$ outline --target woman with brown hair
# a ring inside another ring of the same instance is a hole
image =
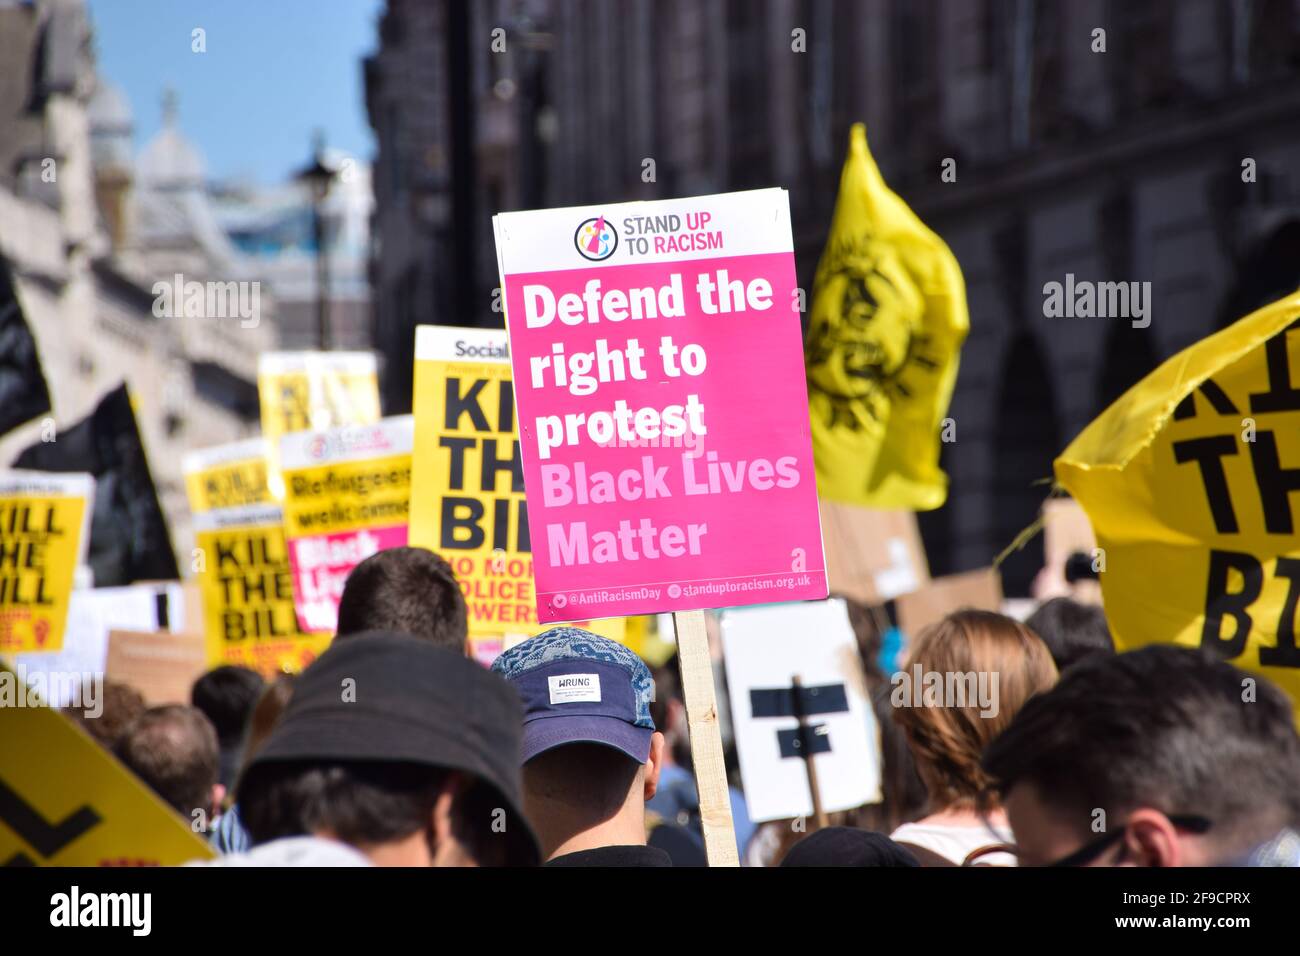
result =
[[[902,824],[891,837],[911,850],[925,863],[936,865],[1014,865],[1014,857],[1000,849],[1012,842],[1004,811],[992,801],[990,781],[979,764],[984,748],[1002,732],[1030,697],[1055,685],[1058,673],[1046,645],[1026,626],[1007,616],[987,611],[961,610],[922,630],[908,650],[903,670],[893,675],[892,716],[903,732],[929,796],[929,813],[918,822]]]

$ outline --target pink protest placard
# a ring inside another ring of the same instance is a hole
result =
[[[372,424],[355,424],[319,431],[288,433],[280,441],[285,493],[283,516],[296,612],[300,629],[306,633],[333,632],[337,625],[338,603],[348,576],[357,564],[379,551],[407,545],[411,488],[414,419],[410,415],[386,418]]]
[[[785,190],[770,189],[676,200],[500,214],[494,222],[506,307],[540,622],[823,598],[827,587],[813,464],[789,210]]]

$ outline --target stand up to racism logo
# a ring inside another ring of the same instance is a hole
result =
[[[610,257],[617,247],[618,241],[617,231],[612,223],[603,216],[585,220],[576,228],[574,240],[576,249],[584,258],[594,261],[601,261]]]

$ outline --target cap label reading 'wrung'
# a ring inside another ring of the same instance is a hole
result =
[[[572,674],[548,677],[550,700],[551,705],[566,703],[583,702],[601,702],[600,678],[598,674]]]

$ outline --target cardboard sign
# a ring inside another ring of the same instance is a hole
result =
[[[531,632],[537,624],[527,510],[505,330],[419,326],[416,331],[413,409],[415,419],[410,544],[436,552],[450,563],[465,594],[470,632],[477,635],[498,635],[515,631]]]
[[[932,579],[918,590],[897,598],[896,605],[900,630],[910,638],[915,636],[926,627],[958,609],[970,608],[998,612],[1002,606],[1001,575],[993,567]]]
[[[1086,513],[1077,501],[1067,498],[1049,498],[1042,507],[1045,565],[1058,570],[1063,576],[1066,563],[1073,554],[1082,553],[1091,557],[1096,546],[1096,538]]]
[[[86,560],[95,480],[88,474],[59,474],[31,471],[0,472],[0,652],[57,651],[62,645],[76,568]]]
[[[30,697],[16,707],[17,675],[0,667],[0,788],[0,866],[170,866],[215,855],[189,825],[64,716],[44,706],[31,706]]]
[[[1300,299],[1299,292],[1262,309],[1173,356],[1127,392],[1081,433],[1055,462],[1056,478],[1085,509],[1095,530],[1104,566],[1100,576],[1107,618],[1118,648],[1125,650],[1156,642],[1196,646],[1271,679],[1300,702],[1300,630],[1296,627],[1300,593],[1300,537],[1295,490],[1300,486]]]
[[[866,691],[862,665],[844,601],[833,599],[823,602],[779,605],[727,611],[722,614],[721,631],[735,738],[750,818],[756,822],[809,816],[814,810],[803,753],[809,752],[815,762],[822,807],[827,813],[880,801],[880,735]],[[802,709],[808,730],[800,735],[798,711]],[[796,697],[793,685],[797,676],[803,691]]]
[[[827,585],[818,516],[787,196],[776,189],[678,200],[500,214],[494,220],[509,330],[540,622],[824,597]]]
[[[351,425],[325,431],[299,432],[280,439],[286,495],[284,521],[299,627],[305,632],[335,632],[338,604],[347,577],[355,565],[378,551],[407,545],[411,487],[414,422],[412,415],[384,419],[372,425]]]
[[[1067,563],[1073,555],[1082,554],[1101,570],[1095,535],[1086,513],[1077,501],[1062,497],[1051,497],[1044,502],[1040,512],[1043,531],[1044,565],[1033,580],[1031,592],[1037,603],[1061,596],[1085,603],[1101,604],[1100,581],[1095,579],[1067,581]]]
[[[349,424],[368,424],[380,420],[376,357],[370,352],[325,352],[303,351],[264,353],[259,356],[258,383],[263,437],[266,441],[269,486],[275,500],[283,500],[283,487],[279,463],[279,439],[285,434],[308,430],[319,431]]]
[[[212,667],[226,664],[247,666],[267,675],[301,670],[328,646],[330,635],[304,633],[299,627],[293,600],[292,576],[284,534],[281,507],[271,499],[264,441],[257,439],[210,448],[187,456],[183,464],[194,520],[203,611],[201,631],[206,637],[207,661]]]
[[[126,683],[139,690],[151,706],[174,703],[189,703],[192,685],[207,669],[206,645],[203,635],[121,630],[112,630],[108,637],[105,676]]]
[[[928,564],[914,513],[909,511],[883,511],[863,508],[823,499],[820,504],[830,591],[868,605],[879,604],[920,588],[929,580]]]

